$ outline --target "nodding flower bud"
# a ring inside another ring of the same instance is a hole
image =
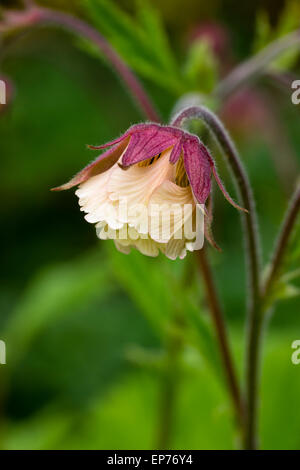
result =
[[[168,258],[184,257],[187,252],[202,248],[202,244],[196,232],[200,230],[196,223],[197,213],[209,218],[204,206],[211,191],[211,175],[213,174],[223,194],[234,207],[241,209],[231,198],[226,191],[216,171],[214,162],[208,150],[198,137],[179,128],[151,123],[133,125],[119,138],[100,146],[90,146],[91,149],[108,149],[65,184],[53,190],[64,190],[80,185],[76,192],[81,208],[86,214],[86,220],[96,224],[97,233],[100,239],[114,238],[117,249],[128,254],[132,246],[148,256],[156,256],[161,250]],[[166,225],[167,215],[166,206],[173,206],[170,223]],[[120,207],[125,200],[127,205],[127,212],[120,214]],[[142,216],[136,209],[138,204],[145,208]],[[155,219],[152,208],[155,206],[159,208]],[[189,222],[189,229],[182,232]],[[124,236],[124,227],[127,231]]]

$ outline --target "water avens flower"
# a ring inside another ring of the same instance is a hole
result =
[[[64,190],[79,185],[76,194],[79,199],[79,203],[87,221],[95,224],[98,237],[102,239],[113,238],[117,249],[128,254],[132,246],[148,256],[157,256],[161,250],[168,258],[174,259],[178,257],[183,258],[187,252],[202,248],[205,230],[204,217],[210,219],[204,206],[211,191],[211,174],[213,173],[222,192],[232,205],[239,208],[227,193],[218,176],[213,159],[207,149],[198,137],[179,128],[150,123],[134,125],[120,137],[103,145],[89,147],[96,150],[109,148],[68,182],[53,190]]]

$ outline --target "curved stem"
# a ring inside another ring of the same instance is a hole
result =
[[[67,13],[37,6],[31,6],[31,2],[29,8],[19,12],[10,12],[6,14],[7,22],[2,26],[2,30],[24,27],[28,27],[41,24],[53,24],[61,26],[73,33],[75,33],[93,42],[105,56],[123,80],[142,111],[147,118],[153,121],[159,122],[159,116],[153,104],[142,85],[135,75],[116,52],[105,38],[95,29],[87,23],[72,15]]]
[[[297,80],[297,76],[293,73],[289,71],[278,72],[274,71],[269,71],[264,74],[264,75],[269,83],[285,91],[290,95],[291,93],[291,86],[293,81]]]
[[[296,189],[292,197],[285,217],[281,228],[274,252],[269,273],[263,288],[263,296],[265,300],[272,290],[273,285],[277,278],[288,244],[289,239],[300,211],[300,184]]]
[[[236,374],[232,356],[230,349],[223,312],[220,304],[219,297],[215,285],[212,272],[207,257],[205,248],[196,252],[200,269],[205,283],[206,295],[212,317],[215,327],[218,342],[228,385],[236,416],[239,427],[242,429],[244,424],[244,406],[241,395],[238,380]]]
[[[246,83],[254,79],[263,72],[266,67],[278,56],[290,48],[300,44],[300,30],[297,30],[273,42],[253,57],[236,67],[228,76],[224,78],[215,90],[215,94],[224,101],[231,93],[235,91]]]
[[[258,235],[255,206],[251,187],[246,174],[242,165],[235,146],[221,122],[217,116],[205,107],[199,106],[184,109],[173,121],[173,126],[180,126],[185,119],[198,118],[204,121],[207,126],[212,132],[227,160],[234,176],[243,207],[247,209],[248,213],[242,213],[242,216],[245,228],[244,233],[246,242],[249,285],[248,318],[246,366],[246,418],[245,447],[251,449],[256,446],[257,411],[258,407],[257,402],[257,395],[259,372],[258,368],[259,362],[260,337],[262,332],[261,311],[260,280],[260,256]]]

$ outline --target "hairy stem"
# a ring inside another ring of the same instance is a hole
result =
[[[300,44],[300,30],[296,30],[273,42],[253,57],[247,60],[243,64],[239,65],[222,80],[215,90],[215,95],[223,100],[227,98],[231,93],[235,91],[246,83],[253,80],[262,73],[269,64],[281,54],[287,50]]]
[[[99,32],[86,22],[70,14],[46,8],[35,6],[30,2],[27,9],[19,12],[7,13],[5,16],[6,22],[0,26],[2,31],[6,31],[10,29],[29,27],[42,24],[52,24],[61,26],[69,31],[85,38],[92,42],[104,55],[122,79],[145,116],[152,121],[159,122],[159,116],[152,102],[141,83],[132,71],[121,58],[105,38]]]
[[[291,93],[291,86],[293,82],[293,81],[297,80],[297,76],[293,73],[289,71],[279,72],[273,71],[269,71],[264,74],[264,75],[269,83],[285,91],[290,95]]]
[[[260,337],[262,332],[261,309],[260,282],[260,255],[256,215],[254,200],[251,187],[235,146],[224,127],[217,116],[205,107],[201,106],[195,106],[183,110],[173,121],[173,126],[180,126],[185,119],[197,118],[202,119],[213,134],[227,160],[232,171],[243,207],[247,209],[248,213],[242,213],[244,228],[244,233],[246,244],[247,261],[249,284],[248,319],[246,361],[246,412],[245,447],[251,449],[255,448],[256,444],[258,400],[258,390],[260,343],[261,345]]]
[[[239,383],[237,378],[229,344],[224,317],[218,294],[216,288],[211,268],[208,261],[205,248],[196,252],[197,257],[200,270],[202,274],[205,286],[207,300],[210,309],[216,332],[218,343],[227,381],[230,394],[236,414],[236,418],[239,426],[242,430],[244,423],[244,408],[240,391]]]
[[[264,285],[263,290],[263,296],[265,300],[271,292],[273,286],[281,267],[288,244],[288,242],[295,224],[300,210],[300,185],[298,185],[290,201],[289,207],[283,222],[282,225],[271,262],[270,270],[267,278]]]

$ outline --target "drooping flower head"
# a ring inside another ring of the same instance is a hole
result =
[[[97,235],[102,239],[113,238],[118,249],[127,254],[133,246],[146,255],[155,256],[161,251],[169,258],[184,257],[186,252],[201,248],[203,244],[198,232],[203,231],[197,222],[197,216],[205,213],[204,207],[211,190],[211,173],[215,176],[217,182],[223,193],[232,205],[239,208],[226,192],[218,176],[213,159],[207,149],[198,137],[175,127],[149,123],[133,125],[119,138],[100,146],[89,146],[93,149],[109,148],[68,182],[53,190],[64,190],[79,185],[76,195],[79,199],[79,203],[87,221],[96,224]],[[119,210],[126,201],[126,211]]]

